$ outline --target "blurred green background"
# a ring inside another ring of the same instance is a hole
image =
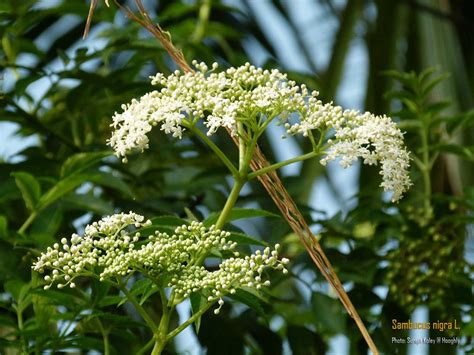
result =
[[[474,199],[473,174],[474,2],[467,0],[297,0],[289,1],[242,0],[143,1],[150,15],[166,29],[189,61],[219,62],[222,68],[247,63],[288,72],[290,78],[320,92],[321,98],[351,108],[392,115],[406,132],[407,146],[415,154],[427,152],[432,164],[423,172],[413,163],[413,187],[406,199],[394,206],[380,190],[377,169],[357,166],[345,171],[335,163],[324,169],[316,160],[288,167],[281,172],[282,179],[321,241],[380,350],[387,354],[462,354],[473,350],[473,275],[471,266],[474,259],[473,212]],[[43,291],[30,268],[32,258],[45,247],[103,215],[132,210],[149,217],[160,215],[186,216],[186,208],[200,218],[223,207],[230,183],[224,168],[200,140],[189,136],[178,142],[156,131],[149,150],[124,165],[111,156],[101,161],[111,130],[111,116],[126,102],[151,90],[148,76],[159,72],[168,73],[177,68],[156,40],[136,24],[128,21],[116,7],[99,2],[87,40],[82,39],[89,3],[79,0],[7,1],[0,2],[0,84],[0,353],[15,354],[20,341],[28,341],[32,353],[81,352],[102,351],[99,323],[108,326],[115,354],[133,354],[149,337],[128,305],[117,308],[107,303],[109,290],[96,283],[83,283],[80,291]],[[263,305],[226,305],[221,315],[207,314],[197,335],[191,328],[166,350],[170,353],[247,354],[367,354],[367,348],[357,329],[283,220],[258,218],[235,226],[256,237],[283,246],[285,255],[292,260],[290,277],[275,279]],[[392,319],[419,321],[458,321],[461,332],[442,332],[441,336],[460,336],[461,346],[394,345],[391,337],[440,336],[435,332],[408,332],[391,330]],[[261,146],[270,162],[289,158],[309,149],[303,140],[291,138],[281,141],[282,127],[271,127]],[[261,186],[255,182],[245,190],[239,205],[277,211]],[[80,168],[65,173],[64,162],[80,153],[89,153]],[[234,146],[222,132],[214,138],[230,155],[235,154]],[[437,71],[418,75],[399,72],[422,72],[431,67]],[[134,9],[134,1],[122,2]],[[424,145],[420,133],[428,138]]]

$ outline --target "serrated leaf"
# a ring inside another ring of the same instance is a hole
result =
[[[15,181],[22,194],[23,199],[27,208],[31,211],[35,210],[36,207],[40,199],[41,193],[41,188],[39,183],[34,176],[28,173],[24,172],[15,172],[11,174],[15,179]]]
[[[280,216],[274,213],[267,211],[259,209],[233,208],[226,221],[229,222],[241,219],[253,218],[258,217],[262,217],[281,218]],[[203,222],[206,227],[210,227],[216,223],[219,217],[220,213],[211,213],[205,221]]]
[[[70,175],[78,173],[90,167],[99,162],[104,158],[113,154],[109,151],[102,151],[100,152],[78,153],[71,156],[64,162],[61,168],[60,176],[63,178]]]

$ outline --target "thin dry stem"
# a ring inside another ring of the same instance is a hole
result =
[[[85,27],[83,35],[84,40],[86,38],[89,32],[92,19],[94,11],[97,5],[98,1],[99,0],[91,0],[91,1]]]

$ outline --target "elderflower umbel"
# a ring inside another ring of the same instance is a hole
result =
[[[158,124],[161,130],[180,139],[186,127],[200,121],[207,127],[207,134],[212,135],[221,127],[225,127],[233,134],[237,133],[238,122],[242,122],[250,127],[260,127],[263,121],[277,118],[286,123],[287,133],[307,136],[314,130],[318,130],[323,135],[334,131],[334,135],[327,143],[327,156],[323,158],[322,164],[340,157],[342,167],[347,167],[360,157],[365,164],[380,164],[383,181],[381,185],[384,189],[393,192],[392,201],[398,200],[411,184],[408,174],[409,155],[403,144],[403,135],[390,118],[344,109],[331,103],[324,103],[317,98],[318,92],[314,91],[310,93],[305,85],[297,85],[294,81],[288,80],[287,75],[276,70],[266,70],[247,64],[237,68],[230,68],[221,72],[216,72],[218,65],[214,63],[211,70],[203,63],[193,62],[197,72],[182,73],[178,70],[168,76],[159,73],[152,78],[152,84],[161,87],[122,107],[123,113],[115,113],[112,125],[114,132],[108,142],[119,156],[126,162],[126,155],[135,150],[147,149],[149,141],[147,134]],[[298,122],[290,125],[288,118],[292,113],[298,115]]]
[[[257,289],[269,285],[269,281],[263,281],[262,273],[266,267],[286,271],[285,266],[287,259],[278,260],[278,244],[273,251],[267,247],[263,252],[257,251],[253,255],[242,257],[234,250],[238,244],[228,239],[230,233],[216,229],[213,225],[207,229],[202,223],[194,222],[176,228],[174,234],[170,235],[158,231],[144,238],[140,233],[140,228],[152,226],[150,220],[145,221],[144,217],[131,212],[127,214],[118,214],[107,217],[86,227],[84,236],[72,235],[70,245],[64,237],[61,241],[62,247],[57,243],[47,249],[33,265],[33,269],[41,273],[51,270],[44,278],[47,284],[44,288],[49,289],[54,282],[59,289],[65,286],[75,287],[74,279],[81,276],[97,275],[102,281],[124,276],[138,271],[147,276],[164,280],[165,285],[173,289],[175,305],[195,292],[200,292],[211,301],[221,300],[224,295],[235,292],[238,287],[249,287]],[[209,271],[202,265],[205,259],[213,251],[230,251],[234,256],[222,262],[217,271]]]

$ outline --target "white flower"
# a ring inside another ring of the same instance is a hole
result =
[[[208,130],[207,134],[212,135],[221,127],[227,128],[232,134],[236,135],[238,122],[242,122],[252,129],[258,128],[262,121],[269,120],[279,117],[286,126],[288,134],[301,134],[306,137],[314,130],[319,130],[321,134],[334,131],[326,157],[320,161],[324,164],[339,157],[342,167],[348,167],[360,157],[366,165],[381,164],[382,185],[385,190],[393,192],[392,200],[397,201],[411,184],[408,174],[409,162],[409,155],[403,144],[403,136],[392,120],[385,116],[377,116],[352,110],[345,110],[330,103],[324,103],[317,98],[318,92],[314,91],[310,94],[305,85],[297,85],[276,69],[266,70],[247,64],[237,68],[231,68],[219,73],[215,72],[218,66],[215,62],[210,73],[204,63],[193,62],[198,72],[181,74],[178,70],[167,77],[160,73],[152,78],[152,84],[161,86],[161,90],[151,92],[123,107],[123,112],[114,114],[112,125],[115,129],[109,142],[119,157],[124,157],[133,150],[145,150],[149,142],[147,135],[153,126],[160,125],[162,131],[181,139],[184,127],[201,120]],[[290,114],[296,114],[300,120],[293,124],[287,122]]]

